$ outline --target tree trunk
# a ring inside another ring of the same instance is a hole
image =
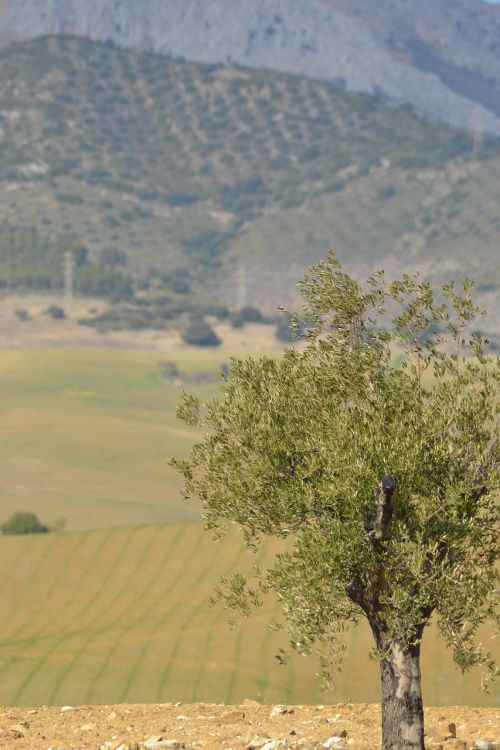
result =
[[[420,646],[409,647],[404,649],[397,644],[393,644],[387,656],[381,660],[382,720],[382,750],[424,750],[424,727],[423,706],[421,690],[420,657]]]
[[[380,662],[381,672],[382,714],[382,750],[424,750],[424,722],[420,667],[420,645],[408,646],[389,638],[386,633],[387,628],[381,603],[388,590],[385,554],[390,536],[390,529],[396,484],[394,476],[384,475],[379,484],[379,495],[375,512],[367,514],[363,525],[374,554],[374,567],[363,573],[357,571],[346,584],[346,592],[350,599],[360,606],[369,621],[379,653],[384,655]],[[415,622],[414,638],[421,638],[426,623],[432,611],[432,607],[422,610],[420,618]]]

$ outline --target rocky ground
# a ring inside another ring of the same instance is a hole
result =
[[[277,750],[281,748],[312,750],[335,748],[339,750],[370,750],[380,747],[379,705],[347,704],[316,706],[266,706],[246,700],[241,706],[202,704],[171,704],[98,706],[19,708],[0,708],[0,748],[11,750],[165,750],[170,749]],[[470,750],[498,750],[500,746],[500,712],[490,708],[473,708],[458,706],[426,709],[426,746],[431,750]]]

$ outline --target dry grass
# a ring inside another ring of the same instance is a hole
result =
[[[208,608],[207,599],[219,575],[227,574],[245,558],[240,543],[213,544],[199,524],[186,523],[123,530],[68,533],[50,537],[22,539],[4,538],[0,548],[0,556],[4,579],[0,599],[3,636],[0,648],[0,701],[13,704],[105,702],[109,701],[200,700],[235,701],[254,694],[270,700],[317,695],[312,664],[305,670],[279,670],[271,656],[280,639],[264,627],[265,611],[250,625],[237,632],[228,632],[223,611]]]
[[[353,631],[347,639],[348,657],[335,689],[326,695],[319,690],[315,661],[293,658],[288,667],[280,667],[273,657],[286,638],[266,627],[274,611],[270,602],[238,630],[230,630],[223,609],[208,607],[207,601],[219,577],[270,559],[274,547],[254,555],[243,552],[241,541],[236,535],[217,545],[197,522],[124,529],[83,531],[27,538],[0,537],[0,567],[3,575],[0,590],[0,704],[17,705],[184,701],[238,702],[247,697],[266,702],[310,703],[346,700],[376,702],[379,698],[378,667],[366,658],[371,639],[364,628]],[[478,690],[478,674],[462,678],[454,672],[449,658],[431,631],[424,641],[424,696],[427,704],[494,705],[494,696],[485,697]]]
[[[244,555],[239,538],[215,545],[197,522],[199,507],[181,500],[178,476],[167,465],[168,457],[187,453],[195,434],[174,418],[180,389],[161,383],[159,364],[165,355],[158,352],[125,352],[60,348],[5,351],[0,354],[0,441],[0,522],[17,510],[31,510],[50,523],[63,516],[74,531],[37,537],[0,537],[0,704],[20,704],[182,700],[237,702],[248,696],[269,702],[308,702],[349,699],[372,702],[378,699],[377,667],[365,657],[370,643],[365,631],[357,630],[348,637],[348,661],[332,694],[320,694],[314,663],[296,659],[284,670],[272,658],[282,641],[266,627],[273,610],[266,607],[238,631],[228,631],[225,612],[207,608],[207,600],[219,576],[264,560]],[[427,704],[492,704],[495,696],[485,697],[478,691],[478,674],[462,678],[453,671],[450,658],[431,631],[424,643],[424,694]],[[221,353],[186,349],[168,355],[184,372],[215,371],[226,358]],[[208,397],[215,392],[216,384],[188,388]]]

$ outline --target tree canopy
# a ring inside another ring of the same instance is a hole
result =
[[[369,277],[364,287],[345,272],[332,252],[327,260],[315,266],[300,284],[305,306],[291,324],[308,331],[305,347],[287,348],[281,357],[234,359],[219,398],[205,405],[185,394],[178,415],[189,423],[206,427],[206,437],[194,446],[190,460],[175,462],[185,478],[185,495],[202,498],[207,528],[222,534],[231,523],[241,527],[248,545],[258,544],[268,535],[291,538],[288,550],[276,556],[272,568],[261,572],[258,584],[249,587],[239,573],[225,582],[220,591],[229,604],[247,613],[265,592],[274,591],[282,605],[294,648],[307,654],[317,642],[330,657],[345,626],[366,616],[374,634],[377,654],[383,664],[388,654],[418,652],[424,629],[433,617],[462,670],[481,663],[491,676],[495,669],[491,656],[476,643],[477,630],[494,612],[499,545],[498,500],[499,475],[498,392],[499,362],[486,354],[487,342],[477,333],[467,333],[480,314],[471,297],[473,282],[464,279],[460,293],[451,282],[436,290],[417,275],[387,282],[382,271]],[[423,729],[419,740],[407,747],[423,747]],[[391,741],[387,734],[383,747],[399,747]]]

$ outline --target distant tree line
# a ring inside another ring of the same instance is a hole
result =
[[[102,250],[96,263],[91,261],[87,249],[75,234],[65,234],[52,238],[34,228],[6,228],[0,229],[0,289],[22,291],[62,291],[64,286],[64,257],[67,252],[72,253],[74,265],[74,289],[78,294],[108,299],[114,306],[100,314],[80,319],[80,324],[93,326],[103,332],[114,330],[164,329],[177,320],[184,342],[205,347],[220,345],[220,340],[207,318],[226,320],[235,328],[242,328],[248,323],[277,324],[276,336],[279,340],[287,342],[293,339],[289,329],[289,318],[283,315],[269,317],[256,307],[248,305],[232,310],[227,306],[197,296],[193,274],[186,267],[176,267],[168,271],[154,269],[134,283],[126,268],[128,255],[117,247],[109,247]],[[54,319],[63,319],[66,311],[57,305],[51,305],[46,312]],[[27,321],[31,318],[27,310],[16,310],[18,320]]]
[[[34,228],[7,228],[0,231],[0,289],[14,290],[47,291],[63,290],[63,260],[65,252],[71,252],[74,262],[74,286],[76,291],[83,295],[107,298],[114,302],[131,299],[133,295],[133,285],[131,277],[122,271],[105,264],[94,264],[89,259],[87,249],[74,234],[61,235],[54,239],[40,233]]]

